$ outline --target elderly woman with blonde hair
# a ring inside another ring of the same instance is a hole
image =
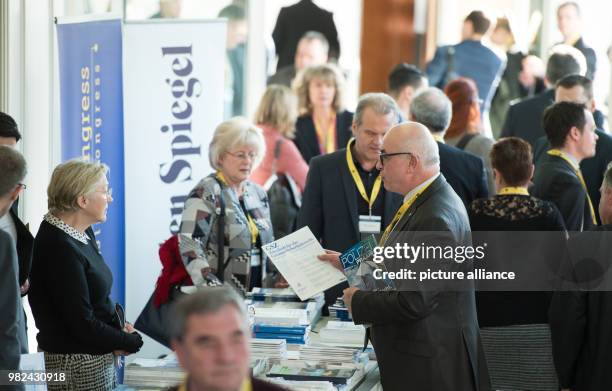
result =
[[[291,140],[295,137],[295,123],[297,116],[297,98],[288,87],[274,84],[267,88],[260,102],[255,118],[257,125],[262,129],[266,145],[266,153],[261,163],[253,172],[251,179],[263,187],[273,174],[288,174],[296,183],[300,191],[304,190],[308,167],[296,146]]]
[[[59,389],[82,390],[113,390],[116,385],[114,357],[137,352],[143,344],[141,337],[129,323],[125,323],[122,308],[111,301],[110,295],[113,277],[99,249],[91,225],[105,221],[108,205],[113,200],[107,178],[107,167],[102,164],[73,160],[55,167],[48,189],[48,203],[49,211],[45,216],[34,241],[29,299],[38,332],[37,338],[39,349],[44,352],[46,370],[68,373],[67,383],[48,384],[49,390]]]
[[[316,66],[307,68],[294,80],[294,88],[298,97],[299,117],[296,123],[296,132],[295,143],[307,163],[317,155],[330,153],[345,147],[352,136],[351,128],[354,114],[344,109],[344,77],[336,66],[329,64]]]
[[[265,285],[268,276],[266,264],[260,247],[274,240],[266,192],[260,186],[249,180],[252,171],[261,161],[265,153],[265,143],[261,130],[244,118],[236,117],[221,123],[215,131],[209,147],[209,159],[211,166],[217,171],[204,178],[191,190],[185,203],[179,234],[179,247],[185,267],[195,286],[214,285],[215,279],[210,278],[209,273],[219,276],[243,292]]]

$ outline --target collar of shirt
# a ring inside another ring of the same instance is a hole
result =
[[[441,173],[436,173],[436,174],[419,185],[410,191],[404,198],[404,202],[405,202],[410,199],[415,194],[416,194],[435,180],[437,179],[440,174]]]
[[[61,230],[73,238],[84,244],[88,244],[88,240],[90,240],[87,234],[80,233],[80,232],[71,226],[67,224],[57,217],[50,213],[47,213],[44,217],[44,221],[52,225]]]

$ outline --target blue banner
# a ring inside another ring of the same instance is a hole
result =
[[[93,227],[104,258],[112,272],[114,281],[111,294],[112,300],[125,304],[125,248],[124,169],[123,101],[122,88],[122,28],[120,19],[111,19],[72,23],[58,23],[57,28],[58,38],[61,122],[61,144],[63,161],[79,157],[92,161],[104,162],[110,168],[109,185],[113,191],[113,202],[109,204],[106,222]]]

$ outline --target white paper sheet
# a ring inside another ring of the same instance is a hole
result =
[[[290,285],[301,300],[305,300],[346,280],[343,273],[328,263],[318,260],[317,255],[324,254],[324,250],[307,226],[278,240],[263,246],[264,251]]]
[[[21,354],[20,366],[20,370],[25,371],[35,370],[38,371],[45,371],[44,353],[38,352],[39,353],[25,354]],[[47,391],[47,384],[29,384],[25,386],[25,391]]]

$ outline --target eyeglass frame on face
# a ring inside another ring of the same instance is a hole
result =
[[[22,189],[22,190],[26,190],[27,189],[27,185],[24,183],[19,183],[16,185]]]
[[[258,153],[252,152],[247,153],[242,151],[237,151],[239,152],[234,153],[227,151],[226,153],[240,160],[244,160],[246,161],[248,157],[251,161],[253,161],[258,158]]]
[[[106,196],[107,200],[110,198],[112,199],[112,188],[109,187],[107,190],[95,190],[92,192],[100,193],[104,194]]]
[[[403,152],[389,153],[381,152],[379,155],[379,160],[381,164],[381,167],[384,167],[384,160],[394,156],[405,155],[416,156],[414,153],[410,152]]]

